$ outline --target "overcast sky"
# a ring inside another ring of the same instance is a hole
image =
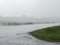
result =
[[[24,15],[36,17],[60,17],[60,0],[0,0],[0,16],[20,16]]]

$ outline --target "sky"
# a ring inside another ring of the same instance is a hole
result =
[[[0,0],[0,16],[6,17],[4,16],[13,17],[25,16],[36,17],[40,18],[45,17],[60,17],[60,0]]]

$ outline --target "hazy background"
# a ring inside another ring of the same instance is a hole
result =
[[[38,18],[45,17],[60,17],[60,0],[0,0],[0,16],[18,16],[16,17],[20,16],[25,15],[32,17],[40,17]]]

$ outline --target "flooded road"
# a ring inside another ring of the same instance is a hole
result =
[[[54,42],[54,43],[41,40],[39,40],[34,37],[30,35],[29,34],[28,32],[34,31],[34,30],[43,28],[53,26],[60,25],[59,23],[54,23],[56,24],[40,24],[28,25],[15,26],[0,26],[0,45],[60,45],[60,42]]]

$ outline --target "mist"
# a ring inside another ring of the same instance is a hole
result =
[[[60,17],[60,0],[0,0],[0,16],[6,17],[4,16],[13,17],[11,16],[16,17],[18,17],[24,15],[32,17],[39,17],[37,18],[46,17]]]

